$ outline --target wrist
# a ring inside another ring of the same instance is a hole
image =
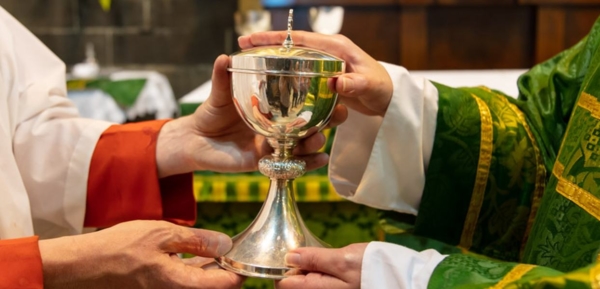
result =
[[[76,279],[85,278],[85,268],[84,264],[89,263],[98,262],[81,254],[85,252],[80,250],[80,246],[77,237],[66,237],[39,241],[39,247],[42,265],[44,284],[44,288],[63,288],[64,285],[75,283]],[[78,260],[87,260],[84,262],[78,262]],[[88,250],[93,250],[93,248],[88,248]]]
[[[156,156],[156,163],[159,178],[190,172],[196,170],[194,159],[192,153],[192,149],[194,140],[193,125],[193,120],[190,116],[186,116],[167,122],[161,129],[157,137]]]

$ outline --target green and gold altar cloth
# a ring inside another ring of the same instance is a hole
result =
[[[224,174],[196,173],[194,176],[194,192],[197,201],[206,202],[250,202],[265,201],[269,187],[269,179],[263,175],[249,174]],[[313,174],[301,177],[295,180],[295,200],[301,202],[324,202],[339,201],[344,200],[335,191],[328,179],[327,175]]]
[[[417,249],[434,248],[449,255],[435,268],[428,288],[600,288],[600,19],[587,37],[575,46],[536,66],[518,79],[519,98],[515,99],[485,87],[453,88],[436,83],[439,93],[439,107],[434,147],[426,176],[426,184],[418,216],[411,222],[402,221],[396,216],[388,216],[385,222],[388,233],[386,240]]]

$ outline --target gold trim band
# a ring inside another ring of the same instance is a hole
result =
[[[590,269],[590,270],[591,288],[596,289],[600,289],[600,264],[597,264]]]
[[[473,237],[482,205],[490,168],[492,156],[493,142],[493,129],[491,113],[486,103],[478,97],[472,94],[479,108],[481,124],[481,137],[479,157],[475,182],[471,199],[459,245],[460,247],[468,250],[472,245]]]
[[[582,92],[579,98],[577,105],[589,111],[592,116],[597,119],[600,119],[600,103],[597,99],[597,98],[585,92]]]
[[[538,211],[545,188],[546,180],[546,171],[539,148],[532,132],[529,127],[524,115],[514,104],[510,103],[504,98],[502,98],[516,115],[526,132],[534,150],[536,162],[536,176],[532,202],[526,228],[521,246],[520,252],[521,256],[524,252],[525,246],[536,216],[537,212]]]
[[[583,189],[565,179],[562,175],[564,171],[564,165],[557,161],[555,163],[553,170],[553,174],[557,177],[558,181],[556,189],[562,196],[568,199],[587,212],[598,220],[600,220],[600,201],[597,197]]]
[[[504,288],[509,284],[519,279],[532,269],[536,267],[535,265],[525,264],[520,264],[518,265],[517,265],[502,278],[498,283],[493,286],[489,287],[491,288],[489,289]]]

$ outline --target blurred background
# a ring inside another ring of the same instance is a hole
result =
[[[294,8],[294,29],[314,31],[326,34],[343,33],[376,59],[404,66],[415,73],[449,85],[486,85],[516,96],[516,79],[523,71],[574,44],[585,36],[600,13],[600,0],[15,0],[0,0],[0,5],[21,22],[67,64],[69,97],[77,104],[83,116],[123,122],[188,115],[208,96],[213,61],[220,54],[230,54],[238,50],[237,37],[251,32],[286,29],[289,8]],[[322,168],[296,180],[296,196],[301,213],[309,229],[334,247],[341,247],[351,243],[391,239],[394,233],[386,229],[386,213],[345,201],[334,192],[327,178],[327,168]],[[198,227],[217,230],[234,235],[247,227],[257,214],[267,193],[269,183],[267,178],[257,173],[239,174],[217,174],[209,172],[197,172],[194,177],[194,190],[198,205]],[[244,288],[273,288],[270,280],[249,279]],[[324,150],[329,151],[334,130],[327,130],[328,143]],[[412,216],[403,216],[409,224]]]
[[[295,8],[294,30],[312,30],[310,23],[311,7],[342,6],[344,10],[339,30],[377,59],[403,65],[411,70],[528,68],[573,44],[585,35],[600,12],[600,1],[594,0],[217,0],[0,0],[0,5],[12,14],[36,35],[70,67],[84,60],[86,44],[93,44],[96,61],[104,69],[116,68],[154,70],[167,76],[176,98],[180,98],[209,79],[213,60],[221,53],[230,54],[238,49],[236,38],[242,30],[235,28],[234,14],[265,10],[270,12],[271,27],[262,27],[279,30],[285,28],[288,7]],[[243,17],[246,22],[258,21]]]

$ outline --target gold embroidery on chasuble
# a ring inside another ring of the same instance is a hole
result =
[[[536,267],[535,265],[525,264],[520,264],[518,265],[517,265],[502,278],[498,283],[493,286],[490,287],[490,289],[496,289],[505,288],[505,286],[519,279],[532,269]]]
[[[460,240],[459,247],[469,250],[472,244],[473,237],[482,205],[490,168],[492,156],[493,140],[493,127],[491,113],[489,108],[485,102],[475,95],[471,95],[475,99],[479,109],[481,122],[481,133],[480,150],[475,182],[472,196]]]
[[[568,199],[587,212],[598,220],[600,220],[600,200],[590,193],[570,182],[563,177],[558,174],[560,171],[564,170],[564,166],[556,161],[554,168],[554,172],[553,172],[558,179],[558,183],[556,189],[562,196]]]
[[[555,163],[553,170],[553,174],[557,177],[558,181],[556,190],[564,197],[571,201],[598,220],[600,220],[600,199],[591,192],[595,192],[594,187],[588,186],[596,181],[600,176],[595,170],[600,167],[600,120],[600,102],[593,96],[582,91],[577,104],[578,107],[587,111],[594,121],[593,123],[588,123],[591,128],[580,134],[581,138],[577,146],[580,148],[574,152],[569,158],[567,163],[563,164],[560,157]],[[571,174],[572,168],[576,168],[577,174]],[[584,184],[589,184],[585,189],[579,186],[587,186]]]

